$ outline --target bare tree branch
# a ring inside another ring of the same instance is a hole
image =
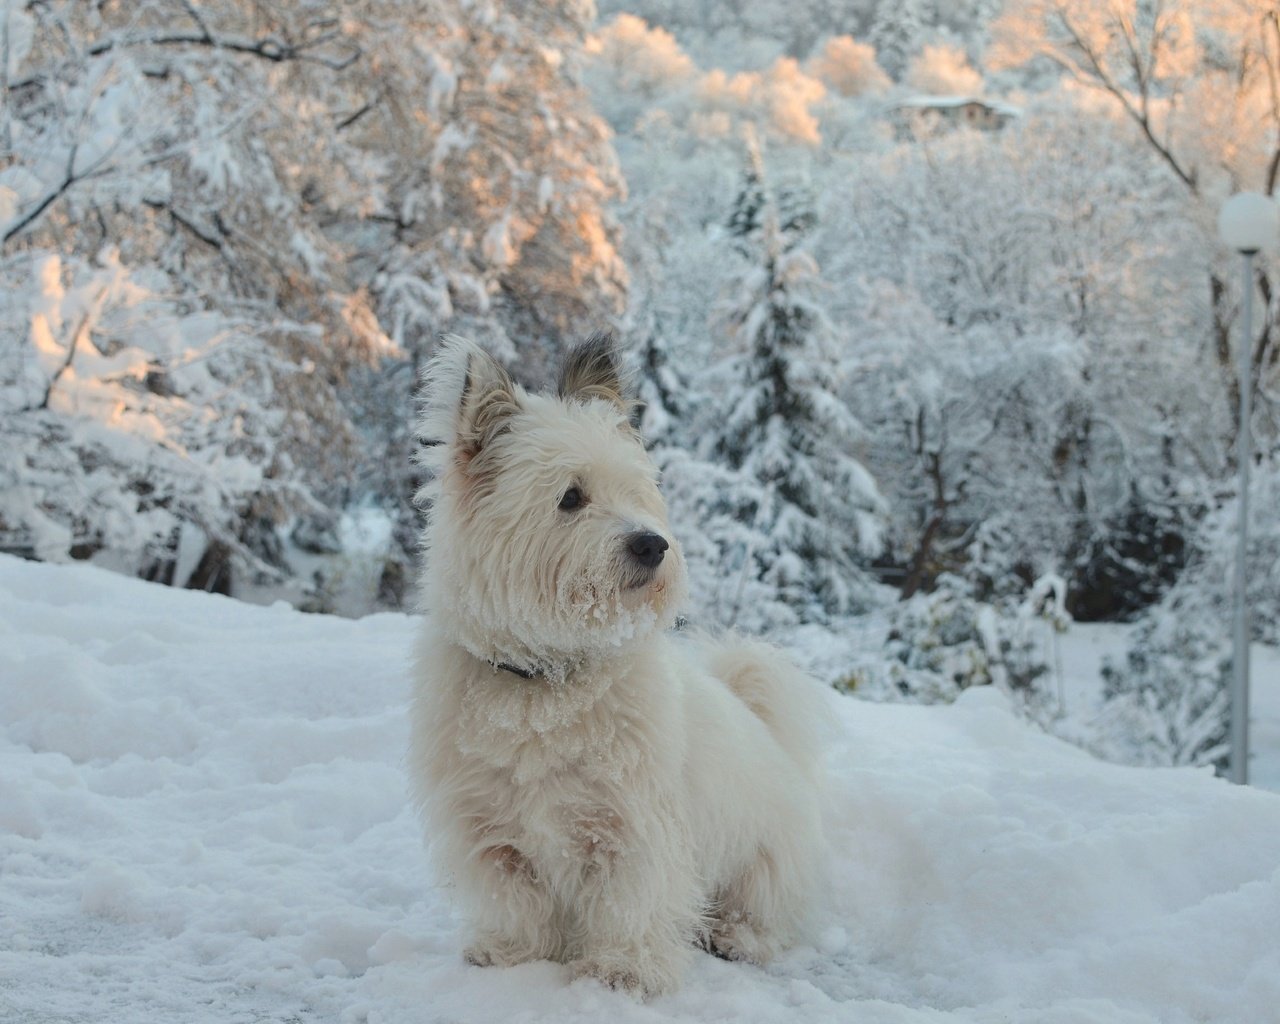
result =
[[[212,42],[213,38],[212,34],[196,8],[189,0],[182,0],[183,7],[201,31],[206,39]]]
[[[378,95],[368,101],[363,105],[352,113],[344,117],[335,124],[335,131],[342,131],[354,124],[377,106],[382,97]]]
[[[168,213],[171,219],[198,239],[211,247],[219,250],[223,249],[223,238],[199,226],[191,219],[180,213],[169,203],[151,199],[143,199],[144,205],[155,210]]]
[[[75,173],[75,164],[78,153],[78,143],[72,145],[70,149],[63,181],[56,186],[23,217],[11,224],[0,241],[0,245],[6,244],[38,219],[53,203],[87,175]]]
[[[145,46],[200,46],[246,54],[277,63],[294,60],[315,63],[336,71],[345,70],[361,58],[362,52],[359,47],[350,46],[343,56],[318,56],[311,52],[333,41],[339,34],[331,32],[304,43],[291,43],[269,35],[255,40],[211,36],[203,26],[200,32],[178,32],[122,39],[105,39],[91,46],[85,51],[87,56],[99,56],[112,50]]]
[[[1103,64],[1101,57],[1080,35],[1064,13],[1059,11],[1057,17],[1061,26],[1070,38],[1076,51],[1083,56],[1094,79],[1107,92],[1119,101],[1126,114],[1139,126],[1147,140],[1180,180],[1195,194],[1199,194],[1197,175],[1193,169],[1189,171],[1180,164],[1168,146],[1156,137],[1148,112],[1135,107],[1127,91],[1112,77]],[[1069,66],[1068,62],[1058,59],[1059,66]]]
[[[1271,114],[1274,125],[1280,126],[1280,77],[1278,73],[1277,63],[1280,59],[1280,12],[1272,11],[1263,18],[1260,31],[1263,59],[1266,70],[1270,99]],[[1269,161],[1265,181],[1265,192],[1270,195],[1275,189],[1280,169],[1280,138]],[[1268,37],[1272,40],[1273,46],[1268,45]]]
[[[86,330],[91,314],[87,309],[72,333],[68,343],[66,356],[62,363],[55,372],[51,375],[41,400],[36,406],[28,406],[18,411],[27,412],[47,409],[54,389],[59,380],[72,364],[81,338],[87,335]],[[94,301],[94,304],[104,294],[100,290]]]

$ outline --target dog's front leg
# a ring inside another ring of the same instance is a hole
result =
[[[527,858],[512,845],[485,846],[472,854],[459,880],[467,890],[475,935],[474,941],[463,952],[470,963],[482,966],[510,966],[532,960],[558,958],[561,944],[558,930],[555,926],[555,907],[550,891]]]
[[[651,821],[649,835],[632,834],[617,815],[606,815],[603,828],[599,819],[590,821],[581,831],[586,863],[578,905],[575,947],[579,957],[571,965],[576,977],[591,976],[610,986],[644,998],[676,989],[691,955],[691,939],[698,922],[698,894],[686,841],[672,830]]]

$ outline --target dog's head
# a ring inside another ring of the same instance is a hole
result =
[[[684,593],[684,562],[668,525],[655,469],[629,419],[633,404],[626,394],[617,353],[608,337],[596,336],[569,352],[561,369],[556,396],[526,393],[486,352],[461,339],[448,339],[427,371],[426,437],[436,441],[427,464],[435,479],[429,487],[428,588],[433,614],[446,613],[461,642],[477,655],[544,668],[596,656],[645,637],[669,624]]]

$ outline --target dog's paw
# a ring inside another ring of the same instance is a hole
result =
[[[717,922],[702,943],[705,949],[721,959],[765,965],[777,953],[776,944],[761,932],[744,921],[731,922]]]
[[[643,998],[642,983],[637,971],[616,963],[608,963],[588,958],[574,961],[570,966],[574,979],[586,977],[594,979],[612,989],[625,992],[638,998]]]
[[[472,965],[482,967],[496,966],[507,967],[530,961],[538,958],[536,952],[520,948],[499,938],[482,938],[463,949],[463,956],[466,962]]]
[[[467,946],[463,951],[463,958],[470,965],[482,967],[492,966],[499,962],[495,957],[494,951],[487,947],[479,945]]]
[[[638,1000],[644,1000],[672,991],[678,986],[679,978],[673,971],[663,969],[651,958],[636,958],[612,956],[586,957],[572,962],[569,966],[575,979],[586,977],[591,978],[612,989],[625,993]]]

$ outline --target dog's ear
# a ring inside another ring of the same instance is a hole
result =
[[[559,397],[566,400],[588,400],[594,398],[606,400],[616,405],[629,416],[634,404],[628,397],[619,354],[612,335],[606,332],[597,332],[568,352],[561,367],[557,389]]]
[[[452,446],[461,464],[466,466],[508,428],[511,416],[519,410],[518,388],[503,368],[487,353],[473,343],[457,336],[447,336],[427,368],[425,376],[426,386],[422,434],[428,442]]]
[[[460,402],[457,440],[460,454],[466,458],[474,458],[508,428],[510,419],[520,408],[516,394],[516,385],[504,369],[487,353],[475,346],[471,346],[466,366],[463,390]]]

